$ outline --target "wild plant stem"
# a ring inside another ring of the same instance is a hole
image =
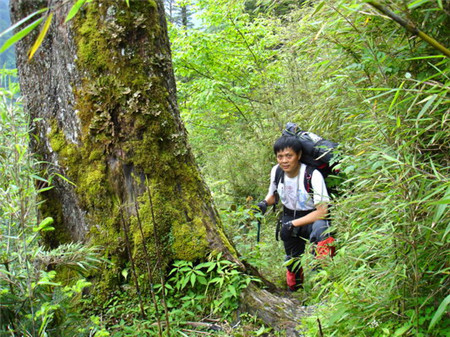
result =
[[[140,309],[142,318],[145,319],[146,317],[141,295],[139,284],[136,272],[134,259],[132,255],[131,248],[129,240],[129,229],[123,215],[122,206],[120,209],[120,213],[122,225],[123,226],[126,245],[129,258],[131,264],[131,268],[136,289],[139,301]]]
[[[146,179],[146,187],[148,195],[151,212],[152,219],[153,225],[153,230],[156,254],[157,258],[157,263],[160,269],[162,269],[162,263],[160,242],[157,233],[157,226],[155,218],[153,203],[151,192],[148,179]],[[169,314],[167,304],[165,298],[165,281],[161,272],[160,277],[162,289],[162,296],[165,313],[166,318],[167,332],[167,336],[170,336],[170,329]]]
[[[140,218],[138,205],[137,200],[134,194],[134,190],[132,190],[135,208],[138,226],[141,234],[143,249],[146,261],[147,271],[150,285],[150,289],[153,303],[155,308],[155,313],[157,321],[158,330],[159,336],[162,336],[162,330],[161,321],[159,315],[159,311],[156,296],[154,291],[153,282],[153,274],[150,265],[150,258],[148,252],[144,234],[142,227],[142,223]]]

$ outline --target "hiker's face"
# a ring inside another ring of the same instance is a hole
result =
[[[290,147],[277,152],[276,158],[277,156],[277,161],[281,168],[288,176],[292,176],[292,177],[297,175],[300,165],[299,161],[301,156],[301,153],[298,154]]]

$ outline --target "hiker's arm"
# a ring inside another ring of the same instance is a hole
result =
[[[267,202],[268,206],[274,205],[276,200],[276,199],[274,194],[268,194],[265,198],[264,200]]]
[[[316,206],[316,210],[300,218],[293,220],[292,223],[295,227],[298,227],[313,223],[317,220],[324,219],[326,216],[328,212],[328,206],[325,204],[320,204]]]

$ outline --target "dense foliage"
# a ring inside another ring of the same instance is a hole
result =
[[[16,76],[16,70],[3,70],[1,74],[0,133],[0,245],[0,335],[30,335],[34,336],[59,335],[75,335],[75,331],[101,331],[93,324],[86,323],[85,327],[81,328],[75,323],[81,318],[73,306],[78,302],[81,291],[90,284],[85,279],[82,274],[100,263],[95,248],[84,247],[80,244],[71,244],[63,245],[53,250],[47,250],[40,245],[41,232],[54,230],[52,218],[38,219],[36,195],[51,188],[51,176],[44,178],[37,175],[36,159],[28,150],[29,133],[28,118],[24,114],[18,95],[18,84],[10,80]]]
[[[450,330],[446,313],[449,300],[449,225],[448,206],[450,193],[449,172],[449,60],[438,51],[362,1],[269,2],[213,1],[198,1],[202,29],[172,29],[175,68],[178,79],[179,101],[195,152],[234,240],[244,257],[256,262],[272,279],[279,277],[279,268],[274,268],[274,251],[282,249],[274,245],[272,221],[266,221],[262,244],[254,250],[255,230],[247,207],[265,195],[270,167],[274,162],[271,145],[286,122],[294,121],[306,129],[341,143],[341,170],[347,178],[333,212],[339,252],[332,264],[315,274],[308,270],[305,291],[298,295],[308,303],[318,305],[317,313],[303,322],[313,336],[319,318],[325,335],[348,336],[445,336]],[[447,1],[386,1],[382,3],[446,46],[450,45],[450,9]],[[305,256],[303,264],[314,264],[311,257]]]
[[[29,119],[24,113],[18,95],[18,84],[10,80],[16,76],[16,71],[3,70],[1,74],[0,101],[0,259],[0,336],[136,336],[169,334],[169,329],[182,332],[192,325],[199,329],[225,330],[224,324],[219,328],[217,317],[229,318],[238,308],[240,291],[252,281],[257,281],[239,271],[237,266],[219,255],[197,265],[187,261],[175,261],[166,283],[148,284],[143,275],[137,275],[133,263],[120,271],[123,282],[122,288],[108,295],[104,302],[100,303],[89,295],[89,272],[101,264],[109,265],[113,262],[100,258],[99,248],[84,246],[80,243],[63,244],[53,250],[42,246],[41,233],[54,230],[52,218],[40,219],[37,210],[39,206],[37,195],[52,188],[53,177],[50,173],[44,177],[38,175],[39,162],[29,150]],[[201,323],[197,320],[212,317],[209,321]]]
[[[174,64],[178,80],[179,103],[196,157],[221,212],[223,221],[241,256],[278,285],[283,286],[282,248],[274,239],[274,211],[265,218],[253,214],[250,207],[266,194],[270,169],[274,162],[271,146],[286,122],[290,121],[340,143],[340,170],[344,178],[332,214],[338,248],[337,257],[317,268],[317,261],[308,253],[301,259],[307,273],[304,289],[293,295],[316,310],[301,322],[301,329],[309,336],[447,336],[450,332],[448,313],[450,300],[449,285],[449,144],[450,62],[439,51],[378,12],[364,1],[252,1],[198,0],[194,6],[186,0],[180,4],[196,12],[195,23],[174,26],[171,30]],[[239,292],[253,280],[239,271],[237,267],[217,255],[199,264],[176,260],[165,284],[148,284],[129,266],[120,272],[124,285],[102,303],[94,302],[86,289],[89,269],[106,262],[98,259],[95,250],[69,244],[48,252],[39,245],[40,232],[52,229],[50,218],[40,220],[36,212],[36,194],[50,188],[52,177],[39,177],[35,172],[36,159],[27,150],[28,122],[16,100],[17,86],[7,81],[13,73],[7,72],[2,76],[0,142],[0,334],[44,336],[124,336],[163,335],[175,330],[181,336],[195,335],[192,329],[213,331],[217,335],[264,335],[271,327],[254,329],[253,320],[236,314]],[[413,23],[445,46],[450,46],[450,2],[437,0],[393,1],[385,0],[382,4]],[[261,242],[256,244],[256,223],[263,222]]]

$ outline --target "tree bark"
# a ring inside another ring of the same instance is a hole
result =
[[[209,192],[199,172],[187,143],[187,133],[180,119],[176,98],[176,92],[163,6],[161,1],[130,1],[130,8],[125,1],[101,0],[85,5],[73,20],[64,23],[72,2],[57,0],[52,1],[12,0],[10,5],[13,23],[50,4],[54,16],[48,35],[31,61],[26,54],[37,37],[37,30],[16,44],[17,64],[24,108],[29,113],[33,132],[31,148],[42,160],[42,174],[51,177],[54,188],[41,194],[43,201],[39,213],[54,218],[56,230],[45,236],[45,244],[52,248],[64,242],[79,241],[103,247],[106,254],[115,264],[102,272],[100,289],[106,289],[120,283],[120,271],[128,259],[127,240],[132,248],[131,256],[142,269],[145,261],[150,257],[152,265],[158,264],[162,272],[173,259],[201,260],[211,253],[222,252],[224,257],[239,264],[245,270],[252,269],[238,260],[238,254],[226,236]],[[266,311],[263,317],[276,327],[278,314]],[[248,290],[246,297],[256,299],[263,293]],[[122,228],[128,229],[129,236]]]

